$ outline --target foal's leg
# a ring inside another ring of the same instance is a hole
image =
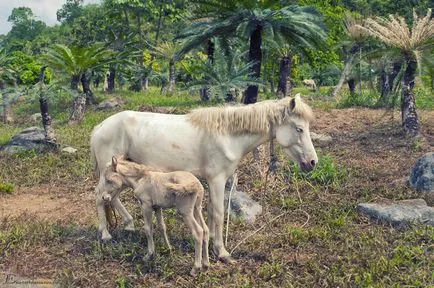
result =
[[[116,196],[113,198],[112,203],[118,212],[120,213],[123,220],[123,225],[125,225],[124,230],[129,231],[135,231],[133,218],[126,209],[121,202],[118,196],[119,195],[121,191],[117,191],[119,192],[116,192]]]
[[[203,236],[202,257],[202,266],[207,269],[210,265],[209,258],[208,246],[209,242],[209,230],[207,225],[206,224],[202,214],[202,205],[196,203],[194,213],[194,217],[195,219],[203,229]],[[201,201],[201,198],[200,200],[198,199],[197,201]]]
[[[165,242],[167,245],[169,250],[170,250],[171,252],[172,248],[168,239],[166,227],[163,217],[162,212],[162,208],[158,208],[154,211],[156,212],[157,223],[164,238]]]
[[[98,229],[102,236],[101,239],[105,241],[112,239],[112,237],[108,231],[107,228],[107,220],[104,207],[105,203],[102,196],[103,196],[105,183],[103,179],[100,179],[99,183],[95,189],[97,213],[99,222]]]
[[[226,263],[231,263],[234,261],[231,257],[228,251],[225,249],[223,241],[223,233],[224,211],[224,191],[226,179],[225,177],[218,177],[209,182],[210,190],[210,196],[213,213],[212,212],[215,228],[215,237],[213,243],[213,248],[214,252],[218,257],[222,261]]]
[[[147,255],[144,256],[144,260],[146,261],[150,259],[153,255],[155,251],[155,247],[153,239],[152,224],[152,214],[153,210],[151,206],[144,204],[142,204],[142,210],[144,218],[144,229],[147,240],[147,245],[148,251]]]
[[[203,234],[203,230],[199,224],[196,221],[193,215],[193,211],[188,212],[190,213],[184,214],[182,215],[186,224],[189,228],[195,241],[195,256],[194,265],[191,271],[190,270],[190,275],[195,276],[196,276],[197,272],[201,270],[202,264],[202,254]]]

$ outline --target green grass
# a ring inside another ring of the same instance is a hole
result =
[[[12,194],[14,192],[15,186],[13,184],[9,183],[1,182],[0,180],[0,194]]]

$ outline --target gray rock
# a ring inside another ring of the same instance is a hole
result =
[[[326,144],[332,141],[332,137],[330,135],[317,133],[313,132],[310,132],[311,137],[312,141]]]
[[[58,146],[57,143],[45,140],[45,132],[43,129],[36,127],[29,127],[22,131],[18,134],[14,135],[9,142],[5,145],[0,147],[0,151],[4,151],[10,153],[15,153],[21,150],[35,150],[35,152],[40,153],[57,150]]]
[[[109,99],[99,104],[95,107],[95,110],[103,110],[115,108],[122,106],[124,103],[124,101],[120,99],[119,99],[111,98],[113,99]]]
[[[428,192],[434,192],[434,153],[427,153],[418,159],[412,168],[410,173],[409,180],[410,186],[415,189],[419,191]]]
[[[256,217],[262,213],[262,206],[257,202],[252,199],[250,195],[244,192],[238,191],[235,190],[232,194],[231,199],[231,219],[241,219],[247,223],[255,223]],[[229,190],[225,190],[225,213],[227,213],[227,209],[226,211],[229,195]]]
[[[71,154],[73,154],[77,152],[77,149],[76,149],[72,147],[68,146],[64,148],[60,151],[65,152]]]
[[[357,211],[373,219],[388,223],[401,227],[406,226],[410,223],[421,223],[434,226],[434,208],[427,205],[424,199],[411,199],[409,200],[405,200],[386,203],[362,203],[357,205]]]

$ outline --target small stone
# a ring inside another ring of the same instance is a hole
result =
[[[415,189],[419,191],[426,192],[434,192],[434,153],[427,153],[418,159],[412,168],[410,173],[409,180],[410,186]]]
[[[406,226],[412,222],[430,225],[434,226],[434,208],[427,206],[425,200],[421,199],[409,199],[411,200],[392,201],[388,203],[362,203],[357,205],[356,210],[361,213],[373,219],[392,224],[399,227]]]
[[[332,137],[330,135],[317,133],[313,132],[310,132],[311,137],[312,141],[326,144],[332,141]]]
[[[69,146],[64,148],[60,151],[65,152],[71,154],[73,154],[77,152],[77,149],[76,149],[72,147]]]

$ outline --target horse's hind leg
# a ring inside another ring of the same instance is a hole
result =
[[[169,250],[170,250],[171,252],[172,248],[168,239],[166,225],[165,225],[162,213],[162,208],[158,208],[157,207],[156,212],[157,223],[160,229]]]
[[[112,203],[119,213],[120,213],[123,220],[124,229],[127,231],[135,231],[134,223],[133,218],[129,213],[121,202],[118,196],[119,194],[120,193],[116,193],[117,195],[113,198]]]

